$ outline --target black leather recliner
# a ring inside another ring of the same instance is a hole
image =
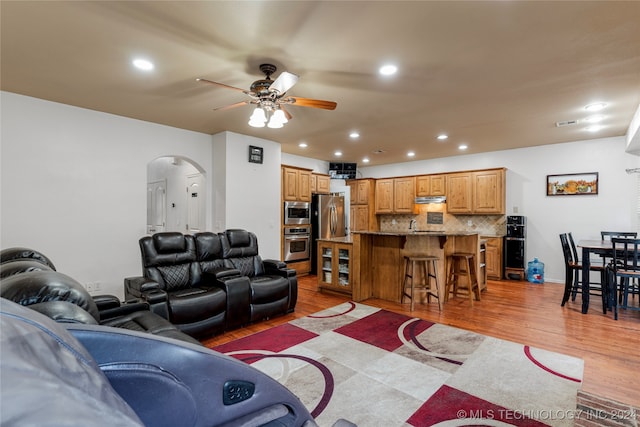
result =
[[[0,265],[2,279],[0,281],[0,296],[8,300],[24,305],[49,317],[58,322],[69,323],[98,324],[149,333],[195,343],[199,342],[180,331],[165,319],[150,312],[147,303],[121,303],[117,297],[110,295],[91,296],[76,280],[55,270],[52,263],[43,255],[36,251],[23,248],[10,248],[0,252],[3,261]],[[28,254],[25,259],[20,258],[20,254]]]
[[[149,303],[152,311],[167,319],[185,333],[194,336],[203,336],[221,332],[225,329],[227,314],[227,289],[236,281],[244,282],[237,272],[227,268],[211,269],[204,275],[197,260],[195,241],[193,236],[175,232],[164,232],[141,238],[139,242],[142,257],[143,277],[131,277],[125,279],[125,298],[139,298]]]
[[[262,259],[259,254],[257,238],[254,233],[240,229],[230,229],[220,234],[224,259],[227,266],[239,270],[242,275],[248,277],[250,288],[249,320],[253,322],[276,315],[285,314],[294,310],[297,300],[297,276],[295,270],[287,268],[284,262],[277,260]]]

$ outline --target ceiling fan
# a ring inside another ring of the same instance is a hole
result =
[[[214,109],[215,110],[225,110],[253,103],[256,107],[250,119],[249,124],[255,127],[264,127],[268,120],[268,126],[274,128],[282,127],[292,116],[283,106],[288,105],[293,105],[330,110],[334,110],[338,106],[336,102],[291,96],[285,96],[287,91],[295,85],[299,77],[291,72],[282,72],[275,80],[271,80],[271,76],[277,69],[276,65],[262,63],[259,67],[266,77],[253,82],[248,90],[201,78],[196,79],[197,81],[242,92],[250,97],[250,99]]]

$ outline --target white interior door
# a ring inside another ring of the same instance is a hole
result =
[[[151,182],[147,184],[147,233],[151,234],[164,231],[166,222],[166,180]]]
[[[191,233],[197,233],[205,230],[206,226],[205,222],[204,185],[203,174],[195,174],[187,176],[187,193],[188,219],[186,229]]]

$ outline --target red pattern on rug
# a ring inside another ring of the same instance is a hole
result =
[[[383,310],[377,312],[339,328],[335,329],[336,332],[360,341],[383,349],[392,352],[400,347],[404,344],[398,337],[397,332],[404,323],[413,318],[407,316]],[[420,321],[413,331],[417,335],[421,333],[433,325],[433,323],[426,321]],[[413,338],[409,335],[409,331],[404,332],[405,339],[410,340]]]
[[[408,424],[417,427],[425,427],[449,420],[469,420],[464,425],[484,425],[481,420],[491,420],[500,421],[511,425],[523,427],[538,427],[547,425],[530,418],[522,413],[496,405],[459,390],[444,385],[430,398],[407,420]]]

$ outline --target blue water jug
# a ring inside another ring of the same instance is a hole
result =
[[[540,262],[536,257],[533,261],[528,262],[528,281],[532,283],[537,283],[539,284],[544,283],[544,263]]]

